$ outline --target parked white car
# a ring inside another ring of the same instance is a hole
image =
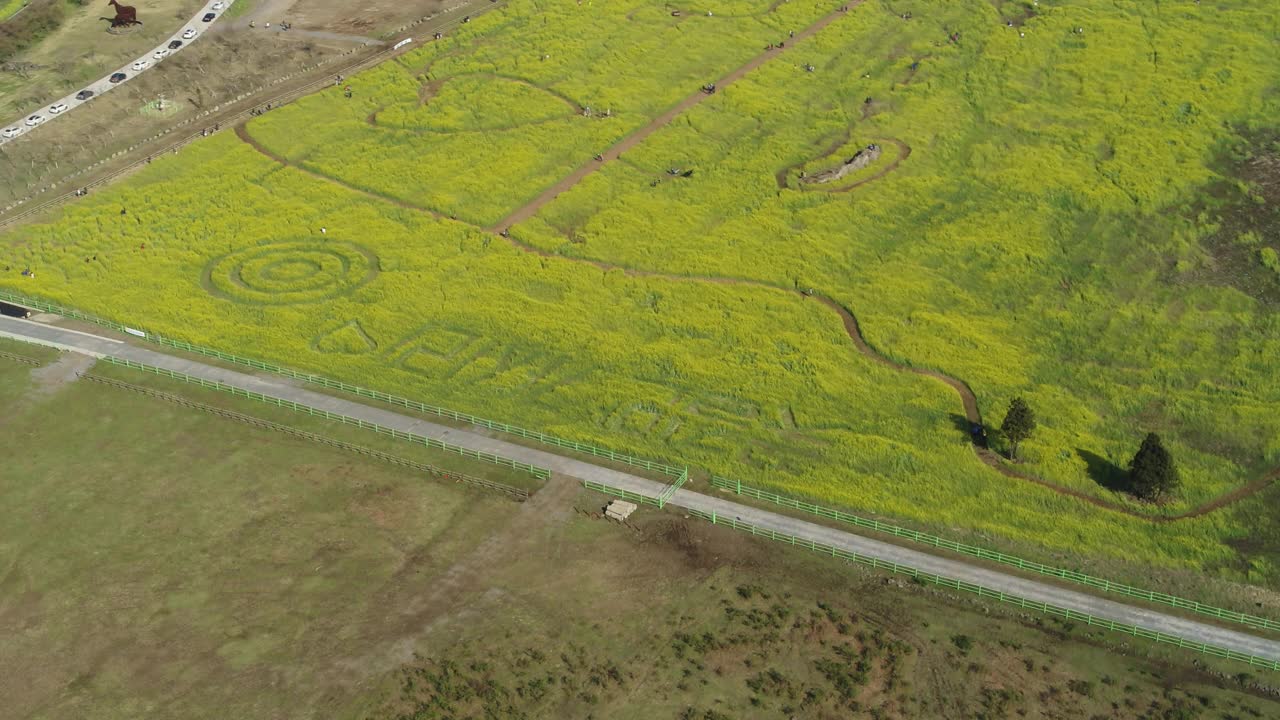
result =
[[[169,49],[162,48],[155,51],[151,57],[155,60],[161,60],[169,54]]]
[[[49,108],[49,114],[58,114],[68,109],[68,106],[64,103],[56,103]]]
[[[216,11],[223,9],[225,3],[220,1],[216,2],[212,5],[212,9]]]
[[[0,132],[0,134],[5,138],[12,138],[17,136],[22,133],[23,130],[21,126],[15,126],[7,128]]]
[[[194,38],[198,35],[197,31],[193,29],[186,29],[181,36],[183,40],[190,40]]]
[[[143,60],[139,60],[133,63],[132,68],[135,72],[142,71],[150,65],[149,61]]]
[[[25,125],[32,127],[36,126],[44,122],[46,118],[44,116],[37,114],[28,117],[25,121]]]

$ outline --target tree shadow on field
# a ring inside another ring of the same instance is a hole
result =
[[[1128,474],[1126,470],[1109,460],[1087,450],[1077,448],[1076,453],[1086,464],[1086,472],[1091,479],[1104,488],[1116,492],[1124,492],[1127,487]]]

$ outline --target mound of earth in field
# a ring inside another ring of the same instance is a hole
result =
[[[868,167],[881,157],[882,151],[880,145],[872,143],[856,152],[853,156],[842,162],[839,166],[811,175],[802,174],[801,182],[807,184],[821,184],[839,181],[850,174]]]
[[[881,178],[893,171],[909,156],[911,150],[904,142],[891,138],[852,142],[847,134],[814,158],[777,171],[776,178],[779,189],[793,188],[838,192],[848,191]]]

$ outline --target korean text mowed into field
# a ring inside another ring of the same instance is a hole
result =
[[[1270,585],[1280,579],[1273,556],[1248,543],[1260,508],[1248,500],[1189,520],[1153,522],[1212,502],[1280,465],[1280,322],[1274,312],[1277,272],[1252,259],[1227,274],[1222,257],[1275,258],[1276,236],[1242,230],[1223,245],[1223,209],[1244,198],[1263,222],[1262,189],[1229,178],[1247,145],[1265,161],[1280,72],[1270,44],[1278,22],[1263,0],[1219,6],[1130,2],[868,2],[851,7],[809,38],[803,31],[839,5],[761,0],[718,1],[680,12],[649,3],[516,2],[411,53],[320,93],[158,161],[129,181],[6,236],[2,284],[175,336],[629,452],[696,464],[717,473],[926,526],[1028,548],[1214,572]],[[1118,513],[993,470],[974,455],[955,388],[884,364],[855,347],[833,307],[796,291],[809,289],[854,312],[874,353],[965,381],[992,425],[1014,395],[1026,396],[1042,420],[1019,469],[1052,485],[1131,510]],[[1146,431],[1163,434],[1183,468],[1184,492],[1164,507],[1138,506],[1109,486]],[[829,188],[798,183],[799,172],[829,169],[872,142],[885,152]],[[692,96],[704,100],[603,162],[591,160]],[[708,96],[697,92],[765,52],[769,61]],[[544,206],[527,204],[584,166],[594,171]]]

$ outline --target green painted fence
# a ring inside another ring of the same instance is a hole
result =
[[[583,486],[588,489],[617,497],[639,504],[645,504],[661,507],[664,505],[656,498],[635,493],[618,488],[591,481],[583,481]]]
[[[796,499],[744,485],[738,481],[712,476],[712,486],[826,518],[885,533],[935,548],[940,548],[1047,576],[1087,586],[1091,588],[1165,605],[1225,621],[1240,623],[1253,628],[1280,631],[1280,622],[1272,619],[1215,607],[1191,600],[1143,589],[1065,569],[1046,565],[987,549],[947,540],[939,537],[801,501]]]
[[[156,333],[146,332],[118,323],[17,293],[0,289],[0,300],[92,323],[137,336],[160,345],[279,375],[428,414],[478,426],[560,448],[583,453],[678,478],[686,471],[680,467],[648,460],[583,443],[563,439],[544,433],[420,402],[316,375],[310,374],[165,337]]]
[[[523,501],[529,498],[531,494],[528,490],[453,471],[333,438],[302,430],[298,428],[196,401],[189,398],[148,387],[104,377],[91,373],[80,373],[82,379],[164,400],[168,402],[209,413],[260,428],[285,434],[404,467],[437,477],[504,493]]]
[[[1280,670],[1280,661],[1262,658],[1204,643],[1189,641],[1179,637],[1093,616],[1085,613],[1023,598],[979,585],[920,571],[911,567],[875,558],[763,528],[731,518],[720,517],[715,514],[689,509],[690,514],[717,524],[723,524],[738,530],[810,550],[814,552],[906,575],[919,580],[993,599],[1101,628],[1197,651],[1217,657],[1239,661],[1272,670]]]
[[[171,339],[157,334],[148,334],[147,339],[162,345],[265,371],[366,398],[520,437],[556,447],[583,453],[651,471],[679,477],[681,468],[612,451],[592,445],[563,439],[544,433],[421,402],[323,377],[253,360]]]
[[[665,487],[660,494],[655,497],[640,494],[592,481],[582,481],[585,488],[625,499],[636,503],[652,505],[662,509],[669,500],[688,480],[688,471],[686,467],[671,485]]]
[[[105,357],[101,359],[117,365],[148,372],[269,404],[371,430],[400,439],[529,473],[538,479],[547,480],[550,475],[550,470],[487,453],[473,450],[434,439],[397,430],[366,421],[292,402],[193,376],[124,359]]]
[[[36,366],[41,365],[42,361],[27,356],[0,351],[0,358],[4,358],[10,360]]]
[[[668,500],[687,482],[689,477],[688,472],[688,468],[685,467],[675,481],[662,492],[658,498],[658,506],[663,508]]]

